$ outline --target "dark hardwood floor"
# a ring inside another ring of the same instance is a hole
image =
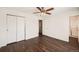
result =
[[[78,52],[79,50],[79,48],[71,45],[67,42],[55,39],[56,38],[53,38],[45,36],[40,36],[42,37],[38,37],[27,40],[24,40],[22,41],[9,44],[8,45],[1,48],[0,49],[1,52]]]
[[[69,37],[69,41],[70,45],[77,47],[79,47],[79,45],[78,38],[73,37]]]

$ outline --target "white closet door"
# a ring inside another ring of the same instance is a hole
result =
[[[24,18],[21,17],[17,17],[17,41],[25,40],[24,39]]]
[[[11,16],[7,15],[7,19],[8,29],[8,36],[7,43],[17,42],[16,41],[16,17],[15,16]]]

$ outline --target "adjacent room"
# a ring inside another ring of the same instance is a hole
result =
[[[79,7],[0,7],[0,52],[78,52],[79,50]]]

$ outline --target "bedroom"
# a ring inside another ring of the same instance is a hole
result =
[[[73,30],[73,28],[70,32],[70,30],[72,27],[77,27],[76,31],[77,30],[79,29],[78,27],[78,23],[76,26],[75,25],[70,27],[72,21],[69,20],[74,19],[79,19],[79,8],[77,7],[43,7],[45,10],[52,8],[54,8],[53,10],[49,11],[51,14],[52,15],[46,14],[44,13],[46,12],[41,12],[37,9],[37,7],[0,7],[0,51],[7,52],[28,52],[32,51],[33,52],[44,52],[42,51],[49,52],[57,51],[55,52],[59,51],[57,52],[61,51],[59,52],[66,51],[64,52],[69,51],[75,52],[73,51],[79,51],[78,38],[77,36],[77,39],[70,38],[72,39],[68,38],[71,36],[71,37],[73,36],[74,38],[75,34],[78,34],[78,32]],[[38,11],[41,13],[39,13],[36,14],[35,12],[39,12]],[[42,8],[41,6],[38,8]],[[72,35],[71,33],[72,31]],[[40,33],[42,34],[39,34]]]

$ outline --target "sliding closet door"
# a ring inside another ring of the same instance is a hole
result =
[[[25,40],[24,39],[24,18],[22,17],[17,17],[17,41]]]
[[[8,35],[7,43],[17,42],[16,41],[16,17],[14,16],[7,15],[7,23],[8,27],[7,25],[8,29],[7,32],[8,30],[8,34],[7,37]]]

